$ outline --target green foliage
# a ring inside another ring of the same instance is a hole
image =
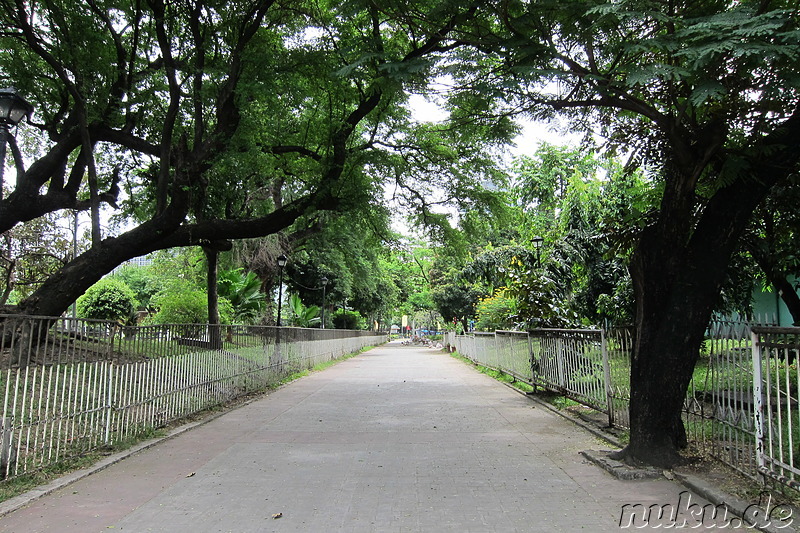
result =
[[[155,324],[204,324],[208,322],[208,296],[204,291],[195,286],[184,281],[173,281],[170,285],[157,294],[152,299],[152,304],[158,311],[150,317],[149,322]],[[220,323],[225,324],[233,323],[234,309],[228,300],[220,298],[218,303],[220,319]]]
[[[185,287],[181,289],[160,292],[153,298],[152,302],[157,311],[149,320],[152,324],[195,324],[206,323],[208,319],[207,298],[206,294],[198,289]]]
[[[471,317],[475,316],[478,299],[482,293],[474,286],[451,283],[437,286],[432,293],[432,298],[437,310],[441,315],[444,321],[449,324],[457,321],[462,325],[462,329],[466,328],[466,323]]]
[[[633,308],[633,289],[630,276],[626,275],[618,282],[611,293],[606,293],[600,294],[597,298],[597,308],[598,316],[603,322],[619,325],[629,325],[634,323]]]
[[[339,309],[332,314],[332,321],[336,329],[347,329],[356,330],[365,329],[365,320],[358,312],[347,310]]]
[[[516,176],[515,185],[521,205],[532,209],[540,217],[535,226],[540,227],[554,223],[561,206],[562,199],[566,196],[568,187],[574,183],[595,175],[598,164],[590,150],[578,150],[571,147],[541,143],[532,157],[522,156],[514,162],[514,172]]]
[[[488,292],[492,292],[496,288],[505,286],[510,282],[509,267],[512,261],[518,261],[530,265],[535,264],[537,260],[532,250],[517,244],[505,244],[496,247],[489,243],[475,254],[474,258],[463,267],[461,274],[465,281],[472,282],[481,282],[488,288]]]
[[[150,309],[152,297],[160,290],[163,280],[156,278],[151,268],[146,266],[139,266],[129,265],[121,268],[114,273],[113,278],[122,281],[132,289],[140,306]]]
[[[518,260],[512,260],[509,270],[512,280],[505,292],[509,298],[514,299],[516,306],[513,318],[519,329],[528,329],[548,327],[553,328],[573,327],[578,325],[578,315],[571,309],[562,303],[561,292],[555,280],[548,277],[544,271],[530,268]]]
[[[300,298],[297,294],[290,294],[288,301],[290,310],[292,314],[291,320],[293,326],[306,328],[311,327],[320,323],[320,308],[317,306],[310,306],[306,307],[302,302]]]
[[[3,286],[0,286],[0,304],[15,303],[28,296],[67,261],[72,253],[72,243],[66,234],[60,230],[58,216],[48,215],[24,223],[4,233],[0,237],[4,253],[0,259],[0,277],[3,281]]]
[[[166,280],[176,280],[200,287],[206,286],[206,266],[205,257],[200,247],[185,247],[158,251],[153,254],[153,264],[149,267],[152,277],[160,283],[159,290],[163,289],[166,284]]]
[[[514,329],[515,323],[514,319],[517,312],[517,304],[516,300],[505,296],[503,290],[498,289],[494,295],[483,298],[478,301],[476,308],[477,317],[476,328],[483,331],[508,330]]]
[[[218,273],[218,294],[220,298],[228,301],[233,308],[233,320],[240,324],[251,324],[257,321],[261,315],[265,306],[265,297],[261,290],[261,284],[254,272],[244,273],[242,268],[227,270],[223,270]]]
[[[388,217],[383,185],[394,185],[394,198],[410,215],[447,224],[438,207],[497,203],[488,183],[499,184],[505,178],[493,156],[498,145],[511,139],[517,128],[507,115],[471,123],[468,110],[497,106],[486,99],[465,99],[452,111],[462,124],[456,128],[413,119],[408,107],[409,95],[430,92],[427,83],[447,65],[447,51],[465,46],[462,32],[471,31],[476,9],[446,0],[418,6],[379,6],[363,1],[285,6],[270,2],[244,8],[240,2],[223,3],[200,0],[190,5],[184,2],[72,4],[19,2],[1,11],[0,78],[12,81],[36,107],[36,129],[48,133],[30,142],[28,158],[49,158],[27,166],[37,172],[24,181],[9,208],[25,204],[25,209],[3,210],[3,232],[35,213],[76,207],[91,196],[117,208],[113,228],[93,243],[94,249],[65,274],[59,290],[77,292],[134,253],[154,252],[163,247],[203,245],[268,236],[284,230],[286,238],[325,226],[328,212],[347,215],[340,227],[361,237],[363,226],[382,234]],[[337,295],[372,317],[389,313],[395,292],[385,276],[377,276],[374,283],[363,275],[376,261],[353,253],[352,269],[338,279]],[[91,124],[97,183],[87,187],[86,157],[79,157],[79,125]],[[27,301],[32,308],[49,299],[43,294]]]
[[[104,278],[86,291],[77,301],[77,311],[79,316],[85,318],[128,322],[135,312],[137,304],[133,290],[122,281],[111,278]]]
[[[525,205],[523,220],[545,239],[542,254],[542,270],[534,275],[522,273],[524,269],[516,268],[516,283],[522,287],[529,286],[530,296],[522,291],[518,296],[529,301],[530,312],[523,310],[521,320],[555,325],[561,322],[553,318],[553,313],[564,313],[562,325],[579,322],[597,324],[604,319],[617,323],[627,323],[632,313],[633,300],[627,268],[630,254],[642,228],[648,221],[645,213],[654,209],[655,197],[649,194],[650,188],[639,173],[626,170],[613,158],[602,159],[585,149],[544,144],[539,147],[533,161],[539,161],[558,176],[558,188],[544,201],[539,200],[545,193],[536,192],[543,182],[552,184],[553,176],[521,166],[523,174],[517,179],[517,195]]]

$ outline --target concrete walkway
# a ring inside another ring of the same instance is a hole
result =
[[[666,480],[620,481],[583,459],[578,452],[604,445],[568,421],[440,351],[391,343],[292,383],[268,395],[100,471],[0,518],[0,532],[98,532],[103,531],[158,532],[447,532],[618,531],[623,504],[677,504],[684,487]]]

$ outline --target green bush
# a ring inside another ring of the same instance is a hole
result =
[[[517,311],[516,301],[510,298],[505,297],[502,290],[498,290],[494,295],[480,299],[477,305],[477,317],[476,328],[485,331],[490,331],[506,329],[512,329],[514,325],[513,317]]]
[[[158,310],[148,321],[154,324],[204,324],[208,322],[208,307],[207,302],[208,298],[206,293],[188,284],[173,284],[172,286],[154,296],[150,302]],[[233,305],[226,299],[220,297],[218,304],[221,324],[230,324],[234,315]]]
[[[302,302],[298,294],[291,294],[289,298],[289,306],[292,313],[292,326],[307,328],[315,326],[320,323],[320,308],[317,306],[305,306]]]
[[[104,278],[88,289],[77,301],[77,311],[79,316],[83,318],[122,321],[127,322],[134,314],[138,304],[133,291],[128,285],[121,281],[110,278]]]
[[[137,300],[139,306],[150,309],[151,305],[150,301],[153,295],[159,291],[163,282],[153,274],[152,268],[128,265],[121,268],[113,275],[112,279],[116,279],[125,283],[132,289]]]
[[[334,312],[332,317],[332,321],[336,329],[364,329],[365,321],[363,317],[358,312],[342,310],[341,309]]]
[[[265,295],[261,291],[261,283],[255,273],[251,272],[244,273],[242,268],[220,271],[218,277],[218,290],[220,299],[225,298],[231,303],[235,314],[235,321],[240,324],[254,324],[262,314],[265,307],[266,300]]]

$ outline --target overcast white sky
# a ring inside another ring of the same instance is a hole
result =
[[[545,141],[554,144],[577,144],[580,136],[574,135],[566,135],[553,129],[548,123],[527,121],[521,120],[522,133],[515,139],[516,146],[510,147],[511,156],[532,155],[539,143]],[[435,104],[426,100],[423,96],[414,94],[409,97],[409,107],[415,120],[422,122],[437,122],[446,119],[446,113]]]
[[[519,136],[515,138],[515,146],[509,146],[509,162],[512,158],[524,155],[533,155],[538,145],[544,141],[554,144],[579,144],[579,135],[566,135],[553,129],[549,124],[541,122],[521,121],[520,123],[522,130]],[[434,103],[427,101],[423,96],[414,94],[409,97],[409,108],[414,119],[420,122],[433,122],[444,121],[448,115]],[[394,218],[393,229],[403,234],[408,234],[410,231],[402,216],[396,214]]]

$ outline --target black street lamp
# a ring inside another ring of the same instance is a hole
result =
[[[538,236],[534,236],[531,240],[536,252],[537,262],[537,267],[541,266],[540,250],[544,240],[543,238]]]
[[[18,95],[15,88],[11,87],[0,89],[0,201],[3,197],[4,171],[5,167],[6,151],[6,146],[10,133],[10,128],[16,126],[24,118],[33,112],[33,106]]]
[[[329,281],[327,277],[323,276],[320,280],[322,285],[323,293],[322,301],[321,320],[321,328],[325,330],[325,314],[326,292],[326,287]]]
[[[282,294],[282,277],[283,269],[287,263],[287,257],[282,254],[277,259],[277,263],[279,267],[279,290],[278,307],[277,326],[280,327],[281,325],[281,316]]]

